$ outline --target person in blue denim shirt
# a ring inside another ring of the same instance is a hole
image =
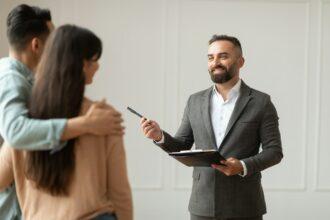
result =
[[[28,114],[27,105],[32,88],[34,77],[34,72],[41,56],[46,39],[54,27],[51,21],[51,15],[49,10],[22,4],[14,8],[9,14],[7,20],[7,32],[10,48],[9,57],[0,59],[0,134],[6,143],[18,149],[31,150],[51,150],[55,152],[59,150],[65,145],[67,140],[86,134],[103,135],[123,135],[124,129],[122,125],[122,119],[121,114],[112,107],[107,105],[102,101],[91,106],[91,107],[86,115],[68,119],[62,118],[43,120],[29,119]],[[14,184],[13,186],[0,193],[0,219],[8,220],[17,219],[21,219],[21,216],[15,192]]]

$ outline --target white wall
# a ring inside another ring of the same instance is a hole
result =
[[[246,60],[246,64],[242,71],[242,77],[250,86],[269,93],[278,110],[285,157],[281,164],[264,172],[263,181],[269,213],[265,216],[265,220],[290,219],[330,219],[330,187],[329,162],[330,150],[327,137],[330,133],[330,102],[327,96],[330,92],[330,4],[330,0],[249,0],[99,0],[45,1],[38,0],[22,1],[0,0],[0,56],[6,55],[5,18],[12,7],[23,2],[51,9],[55,24],[73,23],[90,28],[103,39],[104,53],[101,60],[101,68],[93,84],[88,90],[88,96],[97,99],[104,97],[124,114],[126,129],[125,137],[130,179],[133,187],[135,214],[137,220],[178,220],[189,219],[187,208],[191,184],[191,169],[178,164],[142,136],[139,127],[139,120],[125,110],[126,106],[131,106],[148,117],[158,120],[164,129],[174,134],[180,122],[184,106],[189,94],[209,87],[211,83],[208,75],[206,63],[207,42],[213,33],[235,35],[241,40]]]

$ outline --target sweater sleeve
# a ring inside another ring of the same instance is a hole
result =
[[[115,212],[119,220],[133,220],[133,214],[132,195],[127,173],[126,158],[123,140],[123,138],[118,136],[108,136],[107,141],[107,166],[108,179],[107,181],[108,195],[110,199],[113,203],[115,208]]]

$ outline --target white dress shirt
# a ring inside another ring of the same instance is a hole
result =
[[[215,85],[214,84],[213,90],[210,101],[210,112],[211,120],[217,147],[219,148],[224,138],[225,133],[231,116],[233,111],[240,92],[241,80],[239,80],[229,92],[227,98],[227,100],[224,100],[217,90]]]
[[[210,112],[212,125],[217,147],[219,148],[224,138],[225,133],[230,119],[234,109],[236,103],[240,93],[241,83],[241,79],[239,79],[239,80],[228,93],[227,100],[224,100],[217,90],[215,85],[214,84],[213,91],[211,96],[210,105]],[[245,164],[242,160],[241,162],[243,167],[243,174],[240,176],[245,176],[247,173],[247,169]]]

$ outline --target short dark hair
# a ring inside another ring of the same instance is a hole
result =
[[[235,37],[227,35],[215,35],[217,34],[213,35],[211,39],[209,41],[209,45],[210,45],[215,42],[218,41],[228,41],[232,43],[236,48],[238,48],[242,55],[242,49],[240,41]]]
[[[7,18],[7,35],[9,42],[10,46],[17,50],[21,50],[25,49],[27,43],[34,37],[38,37],[45,34],[48,35],[50,31],[47,25],[47,21],[51,21],[51,12],[47,9],[43,9],[36,7],[29,6],[25,4],[21,4],[14,8],[9,14]]]

